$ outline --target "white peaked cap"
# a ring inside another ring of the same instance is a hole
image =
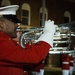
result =
[[[19,7],[18,5],[8,5],[10,6],[0,7],[0,15],[7,15],[11,14],[12,15],[16,15],[16,12]]]
[[[0,16],[2,16],[7,19],[10,20],[11,20],[16,23],[20,23],[22,22],[18,19],[17,18],[16,11],[18,10],[19,6],[17,5],[8,5],[10,6],[0,7]]]

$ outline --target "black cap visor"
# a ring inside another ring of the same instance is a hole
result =
[[[11,21],[15,23],[21,23],[21,22],[19,19],[18,20],[16,15],[3,15],[4,19],[5,17],[6,19]]]

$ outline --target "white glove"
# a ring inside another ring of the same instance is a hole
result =
[[[44,32],[47,31],[52,32],[54,34],[55,33],[55,29],[56,25],[54,25],[54,21],[48,20],[49,21],[45,21],[45,26],[43,30]]]
[[[38,41],[44,41],[51,45],[53,48],[53,40],[54,34],[56,30],[57,25],[54,25],[54,21],[48,20],[49,21],[45,21],[45,26],[43,30],[44,33],[39,37]]]

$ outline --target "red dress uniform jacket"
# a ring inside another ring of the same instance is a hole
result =
[[[41,41],[35,44],[33,44],[28,48],[23,48],[17,44],[15,44],[13,40],[7,35],[2,32],[0,32],[0,75],[23,75],[23,65],[27,63],[38,63],[45,57],[49,50],[50,46],[50,45],[45,42]]]
[[[74,66],[74,57],[72,56],[70,56],[70,63],[69,61],[70,65],[70,66]]]
[[[62,69],[65,70],[69,70],[69,64],[70,58],[68,54],[62,54]]]

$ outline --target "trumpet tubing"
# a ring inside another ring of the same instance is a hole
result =
[[[54,35],[53,42],[53,48],[49,49],[52,51],[57,51],[66,50],[64,51],[69,50],[71,42],[71,41],[70,37],[75,35],[74,33],[70,31],[69,27],[58,27],[57,26],[56,31]],[[33,28],[29,29],[26,29],[22,31],[22,34],[20,40],[20,44],[24,49],[25,47],[24,43],[25,44],[28,42],[32,43],[36,43],[36,42],[38,39],[43,33],[43,28]]]

